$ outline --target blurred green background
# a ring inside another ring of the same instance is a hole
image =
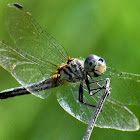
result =
[[[140,1],[136,0],[131,1],[129,0],[78,0],[44,0],[40,1],[36,0],[25,0],[23,1],[19,0],[15,1],[11,0],[0,0],[0,39],[2,39],[12,43],[5,27],[4,22],[4,11],[5,7],[8,3],[15,2],[22,4],[27,11],[29,11],[42,27],[55,37],[66,49],[71,57],[85,57],[90,54],[96,54],[103,57],[106,61],[107,65],[111,66],[119,70],[134,73],[140,73],[140,7]],[[23,140],[74,140],[81,140],[87,128],[87,125],[80,122],[68,114],[61,108],[57,102],[55,94],[52,94],[49,98],[42,100],[32,95],[28,95],[20,97],[17,97],[0,101],[0,140],[14,140],[18,139]],[[134,139],[136,140],[140,139],[140,131],[130,132],[125,132],[109,129],[102,129],[96,127],[93,132],[91,139],[102,140],[102,139],[115,140],[130,140]],[[20,86],[14,78],[7,72],[4,69],[0,68],[0,91],[13,87]],[[139,106],[130,106],[130,108],[139,119],[140,121],[140,116],[139,112],[140,108]]]

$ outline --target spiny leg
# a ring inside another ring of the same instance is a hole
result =
[[[97,80],[95,81],[90,81],[89,83],[88,77],[85,81],[87,87],[90,95],[92,96],[99,92],[101,90],[105,88],[103,83],[103,85],[100,85],[98,82],[104,81],[104,79]],[[97,88],[90,89],[92,88],[90,88],[90,84],[95,84],[99,87]]]
[[[85,105],[88,106],[93,107],[97,107],[95,105],[89,104],[83,101],[83,81],[80,82],[79,91],[79,102],[80,102]]]

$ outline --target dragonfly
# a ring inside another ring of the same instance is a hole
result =
[[[115,69],[106,66],[106,63],[104,59],[96,55],[91,54],[84,59],[71,58],[66,51],[64,47],[57,42],[56,39],[44,30],[41,27],[29,12],[25,11],[23,7],[19,4],[15,3],[9,4],[6,10],[7,17],[6,22],[6,26],[13,41],[14,41],[15,45],[11,46],[6,42],[2,40],[0,42],[0,65],[5,69],[10,72],[15,79],[23,86],[15,88],[5,90],[0,92],[0,98],[3,99],[19,95],[32,94],[43,99],[47,98],[51,93],[56,92],[56,96],[59,103],[62,108],[71,115],[77,119],[85,123],[89,123],[90,119],[92,115],[97,102],[99,99],[103,89],[102,82],[105,77],[111,78],[111,81],[115,81],[115,87],[112,87],[112,89],[116,87],[120,93],[122,94],[116,97],[111,95],[106,101],[104,105],[103,109],[98,118],[96,122],[96,126],[102,128],[109,128],[126,131],[134,131],[139,129],[139,123],[137,117],[124,105],[128,101],[123,99],[127,97],[131,104],[138,104],[140,99],[138,93],[139,89],[140,75],[131,73],[120,72]],[[119,91],[120,85],[126,85],[133,82],[135,86],[133,89],[135,88],[136,94],[136,98],[133,99],[134,96],[132,92],[129,93]],[[129,98],[128,94],[131,96]]]

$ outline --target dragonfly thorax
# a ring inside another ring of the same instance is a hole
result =
[[[64,66],[64,67],[60,72],[60,76],[62,80],[65,80],[69,82],[77,82],[81,80],[85,79],[85,75],[86,75],[84,68],[84,66],[83,62],[78,59],[74,59],[76,58],[72,59],[72,61],[68,62],[66,66]]]

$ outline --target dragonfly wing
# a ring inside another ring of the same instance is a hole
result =
[[[103,78],[107,78],[107,77],[111,79],[111,84],[112,92],[113,94],[111,96],[112,98],[120,101],[120,102],[125,104],[126,105],[139,105],[140,101],[140,75],[131,73],[121,72],[112,68],[108,67],[106,72],[105,73],[102,77]]]
[[[14,49],[24,56],[28,57],[30,59],[38,59],[43,61],[44,62],[48,61],[58,66],[59,66],[63,63],[64,63],[68,60],[68,56],[65,50],[53,37],[40,27],[40,26],[33,18],[29,12],[24,11],[24,9],[17,4],[9,4],[7,9],[6,10],[6,25],[8,30],[11,37],[15,43]]]
[[[12,74],[12,75],[21,85],[26,86],[30,84],[38,82],[49,77],[54,73],[52,72],[56,72],[56,66],[48,62],[46,62],[46,66],[42,65],[41,66],[41,62],[31,60],[22,55],[11,47],[2,41],[0,41],[0,65]],[[42,98],[46,98],[48,96],[49,92],[43,91],[42,92],[34,93],[33,94],[37,96]]]
[[[134,114],[125,106],[124,106],[119,102],[114,100],[108,99],[107,99],[103,107],[102,111],[99,116],[97,120],[96,125],[97,127],[106,128],[111,128],[119,130],[127,131],[131,131],[138,130],[139,128],[139,124],[138,120]],[[61,88],[57,95],[57,99],[62,108],[74,117],[79,120],[85,123],[89,123],[90,120],[95,108],[94,108],[81,104],[78,100],[79,90],[78,92],[79,86],[79,84],[78,84],[73,83],[62,86]],[[98,95],[90,96],[89,95],[86,89],[84,92],[84,101],[90,104],[92,104],[96,105],[100,97],[96,96]]]

